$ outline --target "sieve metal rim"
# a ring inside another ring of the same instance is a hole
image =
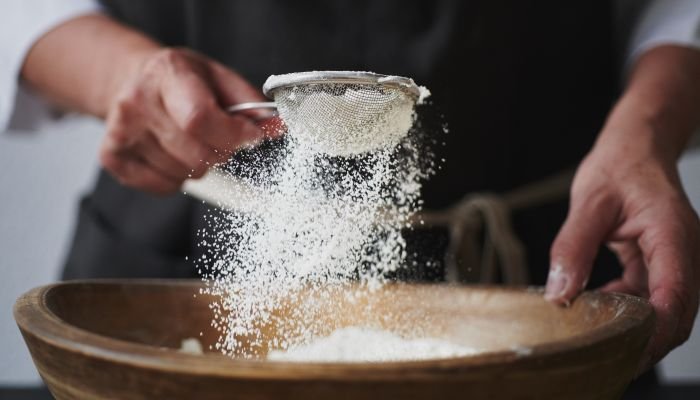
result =
[[[416,101],[420,98],[420,89],[411,78],[360,71],[309,71],[305,72],[300,72],[269,76],[263,86],[263,93],[270,98],[274,98],[274,92],[280,89],[301,85],[316,84],[365,84],[386,86],[399,89],[411,97]]]

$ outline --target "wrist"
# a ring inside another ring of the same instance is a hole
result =
[[[655,48],[645,53],[637,62],[632,72],[627,88],[610,115],[598,142],[611,143],[659,159],[666,163],[675,165],[683,152],[689,139],[700,123],[700,82],[696,79],[700,71],[700,52],[693,49],[670,45]]]
[[[163,48],[156,43],[146,40],[140,43],[136,43],[133,48],[128,48],[124,50],[119,62],[115,64],[110,78],[106,83],[105,88],[97,104],[101,104],[102,116],[105,116],[110,108],[119,98],[125,90],[130,87],[137,81],[149,59],[155,54]]]
[[[105,117],[111,101],[127,77],[133,73],[133,60],[137,54],[160,47],[157,43],[146,36],[113,20],[106,15],[92,14],[71,19],[61,24],[40,37],[30,48],[23,64],[21,73],[24,80],[56,105],[101,117]]]
[[[666,165],[671,165],[675,166],[686,145],[688,136],[666,122],[665,111],[651,103],[646,99],[642,99],[631,93],[627,93],[620,100],[612,111],[596,143],[595,148],[605,148],[608,152],[613,153],[622,160],[629,159],[642,159],[659,161]]]
[[[680,185],[677,164],[685,145],[685,140],[680,136],[674,136],[675,132],[658,121],[658,114],[643,100],[626,95],[620,100],[611,113],[594,147],[584,162],[598,179],[603,175],[616,185],[625,185],[644,177],[660,185],[664,182],[674,185]]]

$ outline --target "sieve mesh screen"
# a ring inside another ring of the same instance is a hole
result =
[[[319,153],[340,156],[347,156],[395,146],[407,133],[413,124],[415,99],[408,92],[397,86],[384,85],[380,83],[346,83],[330,82],[301,84],[276,88],[272,93],[280,115],[289,129],[289,133],[305,145]]]

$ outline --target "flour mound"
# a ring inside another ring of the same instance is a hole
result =
[[[479,352],[475,349],[455,344],[444,340],[431,338],[421,338],[407,339],[388,331],[370,328],[354,327],[346,327],[335,331],[329,336],[314,340],[307,344],[292,347],[287,350],[274,350],[269,353],[267,359],[271,361],[314,362],[385,362],[451,358],[469,356]]]

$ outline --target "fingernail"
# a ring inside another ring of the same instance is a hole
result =
[[[563,272],[563,268],[560,264],[556,264],[550,271],[547,282],[545,292],[545,299],[549,301],[555,300],[559,300],[562,298],[568,282],[568,278]]]

